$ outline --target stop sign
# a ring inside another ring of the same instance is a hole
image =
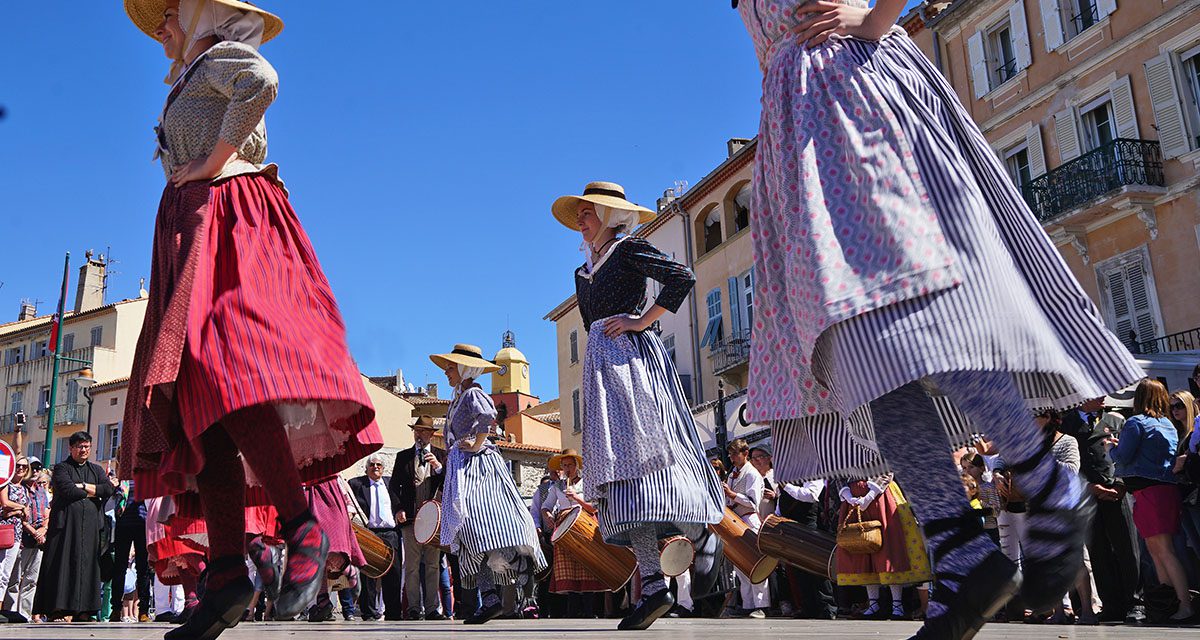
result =
[[[13,479],[15,472],[16,460],[16,456],[12,448],[7,442],[0,440],[0,487],[4,487]]]

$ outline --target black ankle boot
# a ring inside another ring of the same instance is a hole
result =
[[[671,594],[669,588],[664,588],[651,595],[643,598],[634,610],[622,620],[618,627],[619,630],[643,630],[649,627],[656,620],[667,613],[675,605],[675,599]],[[662,574],[657,574],[658,579],[662,579]]]
[[[474,614],[463,621],[465,625],[481,625],[501,615],[503,611],[503,605],[495,591],[489,591],[483,598],[485,603],[489,594],[496,598],[496,602],[491,605],[484,605]]]
[[[986,537],[978,512],[969,509],[960,517],[934,520],[924,524],[925,535],[930,538],[946,533],[951,534],[938,543],[931,556],[936,581],[953,581],[958,584],[956,592],[936,583],[930,599],[943,605],[947,610],[940,616],[928,618],[911,640],[970,640],[1021,588],[1021,575],[1016,565],[996,549],[987,554],[965,575],[937,569],[939,562],[952,551],[978,538]]]
[[[248,577],[242,576],[230,582],[219,589],[206,588],[198,604],[183,624],[167,632],[164,636],[165,640],[212,640],[227,628],[236,627],[253,596],[254,588]],[[210,566],[210,570],[219,570],[229,563],[245,563],[241,557],[216,559]]]
[[[694,601],[699,601],[712,593],[720,574],[723,556],[723,543],[719,537],[708,528],[704,527],[702,532],[697,538],[693,540],[694,554],[690,592]]]
[[[1027,540],[1042,544],[1054,544],[1055,551],[1049,553],[1035,545],[1024,545],[1021,568],[1024,578],[1019,597],[1023,606],[1034,611],[1053,609],[1061,601],[1062,595],[1072,588],[1083,565],[1084,549],[1095,513],[1095,504],[1090,495],[1080,487],[1080,500],[1071,507],[1052,507],[1047,504],[1051,497],[1059,494],[1063,488],[1082,481],[1062,465],[1056,465],[1053,475],[1036,495],[1028,499]],[[1018,476],[1036,467],[1044,456],[1050,455],[1051,447],[1050,443],[1028,460],[1010,467]]]

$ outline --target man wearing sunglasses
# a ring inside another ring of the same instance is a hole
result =
[[[380,579],[372,579],[362,576],[359,608],[363,621],[377,620],[383,615],[388,620],[403,620],[400,577],[402,568],[400,536],[397,530],[396,512],[401,498],[390,489],[391,477],[384,475],[384,458],[377,454],[372,454],[367,460],[365,475],[348,480],[354,496],[368,519],[367,527],[394,550],[394,561],[392,566]],[[378,601],[381,593],[384,606],[383,611],[379,610]]]

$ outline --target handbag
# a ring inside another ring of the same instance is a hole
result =
[[[850,554],[867,555],[875,553],[881,550],[883,545],[882,536],[882,521],[875,520],[863,521],[861,507],[855,506],[848,510],[837,533],[836,540],[837,546]],[[857,518],[855,522],[849,521],[853,513]]]
[[[0,550],[6,550],[12,548],[16,543],[16,525],[7,524],[5,525],[0,525]]]

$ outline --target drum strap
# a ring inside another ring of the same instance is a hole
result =
[[[362,526],[367,527],[369,521],[347,481],[339,475],[338,480],[339,487],[345,496],[351,513],[351,519],[357,518]]]

